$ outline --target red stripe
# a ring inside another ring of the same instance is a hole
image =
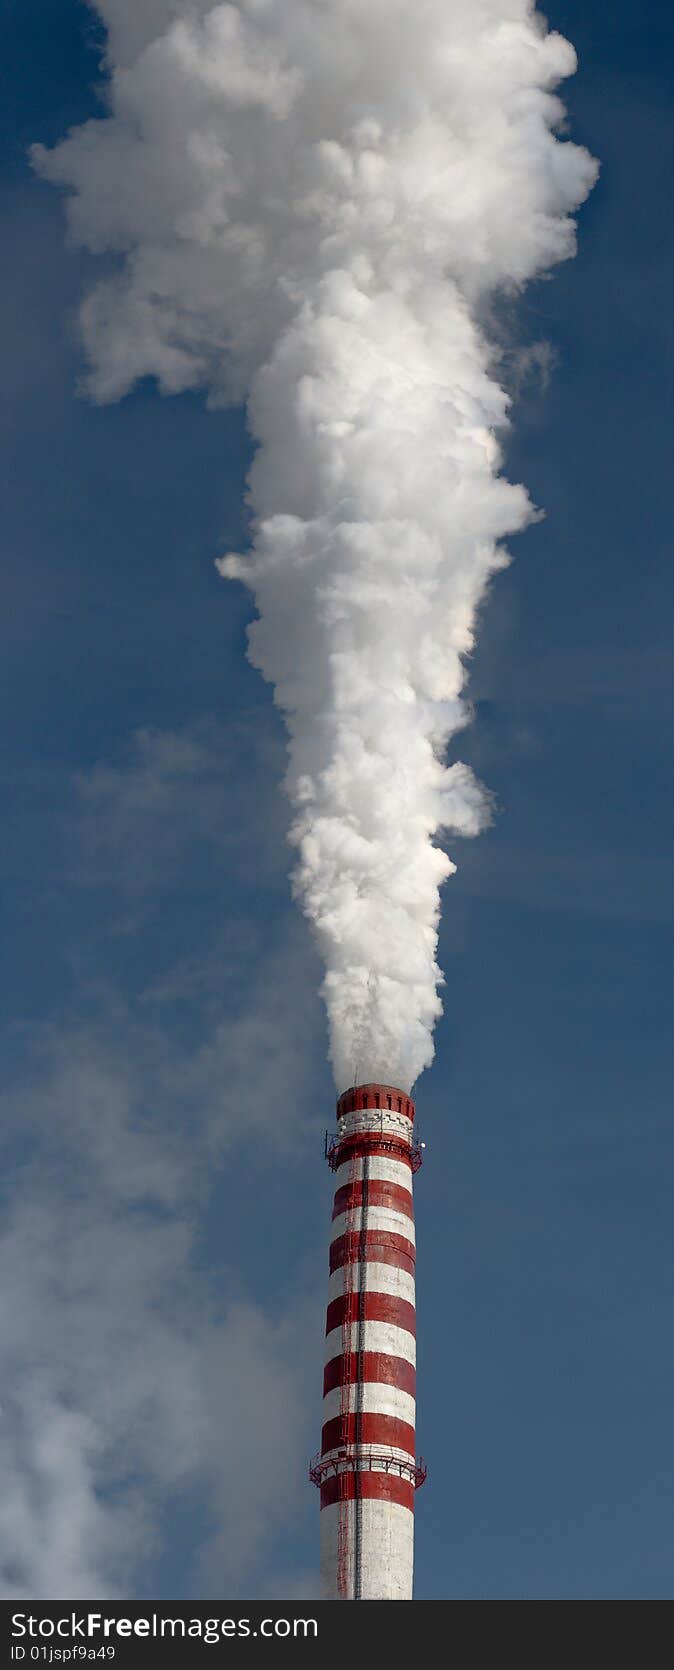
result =
[[[393,1473],[358,1471],[358,1498],[397,1503],[414,1512],[414,1486],[412,1482]],[[354,1500],[356,1496],[356,1477],[352,1469],[333,1476],[324,1482],[320,1491],[320,1503],[322,1509],[338,1502]]]
[[[378,1352],[363,1351],[363,1353],[351,1352],[343,1353],[331,1359],[325,1366],[323,1389],[324,1396],[337,1387],[361,1383],[373,1382],[392,1386],[404,1391],[414,1398],[416,1394],[416,1372],[414,1366],[401,1357]]]
[[[374,1081],[365,1085],[353,1086],[342,1092],[337,1101],[337,1118],[343,1117],[350,1113],[373,1109],[384,1114],[388,1111],[405,1115],[412,1121],[415,1115],[415,1105],[410,1095],[396,1086],[385,1084],[379,1081]]]
[[[415,1247],[408,1239],[394,1232],[376,1229],[366,1231],[365,1235],[349,1232],[333,1241],[330,1247],[330,1274],[347,1263],[361,1262],[361,1255],[364,1250],[365,1260],[395,1265],[406,1270],[413,1275],[415,1270]]]
[[[385,1207],[405,1214],[413,1220],[414,1214],[412,1193],[401,1186],[388,1181],[370,1180],[367,1186],[367,1205],[375,1207]],[[363,1203],[363,1181],[355,1181],[337,1189],[334,1202],[333,1220],[346,1211],[360,1207]]]
[[[326,1336],[341,1325],[357,1322],[360,1315],[364,1321],[376,1321],[389,1323],[404,1329],[416,1337],[416,1317],[414,1305],[401,1298],[381,1293],[364,1291],[361,1295],[351,1290],[331,1302],[327,1307],[326,1326]]]
[[[378,1445],[391,1446],[415,1456],[415,1431],[412,1425],[393,1416],[363,1412],[357,1417],[355,1413],[339,1415],[324,1423],[322,1430],[322,1454],[354,1444],[356,1440],[356,1430],[358,1422],[358,1442],[364,1445]]]

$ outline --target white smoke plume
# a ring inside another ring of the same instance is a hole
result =
[[[446,765],[446,746],[468,717],[461,695],[479,607],[490,577],[507,560],[501,541],[526,526],[533,513],[524,488],[503,480],[496,434],[507,422],[508,400],[497,379],[497,360],[481,325],[489,301],[575,253],[574,211],[593,185],[597,167],[586,151],[558,137],[565,112],[553,89],[576,68],[574,50],[525,0],[143,0],[96,0],[109,32],[108,113],[76,130],[53,151],[34,150],[39,171],[71,192],[68,209],[75,241],[113,259],[81,309],[91,395],[100,402],[115,400],[148,374],[168,393],[204,386],[213,404],[246,400],[257,451],[250,474],[251,552],[219,565],[252,588],[259,616],[250,633],[251,659],[273,685],[291,737],[287,791],[294,808],[295,889],[320,943],[337,1087],[372,1076],[409,1087],[432,1058],[441,979],[436,960],[440,886],[454,869],[437,836],[477,834],[488,815],[488,799],[465,765]]]

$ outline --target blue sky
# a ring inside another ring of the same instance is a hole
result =
[[[67,247],[58,195],[30,174],[25,149],[96,112],[96,30],[77,0],[1,4],[4,241],[2,418],[6,605],[3,612],[5,905],[2,963],[5,1063],[7,1321],[15,1385],[1,1438],[10,1486],[0,1532],[8,1551],[3,1593],[95,1578],[140,1596],[309,1594],[316,1579],[317,1507],[304,1464],[318,1442],[321,1340],[331,1184],[321,1154],[333,1104],[315,952],[288,893],[282,731],[267,688],[244,659],[248,597],[217,579],[212,558],[239,542],[248,444],[240,413],[207,413],[199,397],[160,398],[149,383],[117,407],[93,409],[79,398],[75,310],[92,263]],[[417,1092],[428,1158],[419,1181],[419,1444],[430,1465],[417,1519],[417,1598],[672,1598],[672,1231],[671,567],[668,554],[671,233],[666,218],[669,24],[665,6],[560,4],[548,16],[578,47],[581,71],[565,92],[574,136],[602,160],[601,180],[581,215],[579,258],[529,290],[517,313],[518,339],[551,344],[550,376],[530,375],[520,388],[506,466],[547,513],[515,546],[515,563],[493,584],[470,677],[475,717],[459,748],[498,797],[495,825],[476,842],[457,843],[458,874],[446,887],[441,948],[447,983],[435,1063]],[[56,1529],[63,1517],[88,1531],[91,1569]]]

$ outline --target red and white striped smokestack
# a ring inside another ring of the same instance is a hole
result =
[[[415,1460],[416,1323],[415,1318],[415,1244],[412,1179],[421,1162],[420,1146],[414,1140],[414,1104],[409,1096],[391,1085],[370,1083],[347,1090],[337,1102],[337,1135],[327,1143],[328,1159],[336,1174],[326,1332],[322,1445],[310,1473],[321,1492],[321,1584],[325,1599],[411,1599],[413,1583],[414,1492],[425,1476],[425,1466]]]

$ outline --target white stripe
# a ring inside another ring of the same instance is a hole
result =
[[[392,1265],[383,1264],[376,1261],[367,1261],[363,1266],[351,1264],[343,1266],[332,1273],[329,1279],[328,1303],[344,1294],[358,1289],[360,1282],[353,1279],[364,1273],[364,1291],[385,1294],[403,1299],[415,1305],[415,1278],[408,1270]]]
[[[411,1168],[403,1161],[373,1155],[370,1159],[369,1175],[373,1181],[386,1181],[394,1183],[411,1193],[413,1185]]]
[[[345,1351],[354,1351],[360,1348],[364,1351],[384,1354],[402,1358],[412,1364],[416,1364],[416,1344],[414,1336],[408,1331],[388,1322],[364,1320],[361,1337],[359,1322],[355,1320],[343,1329],[339,1326],[326,1336],[324,1362],[327,1363]],[[356,1343],[362,1337],[362,1346]]]
[[[361,1591],[363,1599],[411,1600],[413,1591],[413,1555],[414,1513],[400,1504],[365,1499],[360,1505],[361,1543]],[[321,1565],[322,1599],[339,1599],[339,1579],[346,1580],[348,1599],[354,1595],[355,1504],[351,1502],[324,1507],[320,1515]]]
[[[409,1117],[394,1110],[369,1108],[345,1115],[338,1120],[338,1134],[344,1140],[354,1135],[371,1134],[384,1138],[391,1137],[411,1143],[414,1136],[413,1124]]]
[[[341,1213],[333,1220],[332,1241],[338,1239],[342,1234],[359,1232],[363,1229],[370,1231],[379,1229],[402,1235],[415,1246],[415,1231],[413,1218],[402,1212],[390,1207],[368,1205],[364,1214],[360,1206],[352,1207]],[[366,1222],[362,1223],[365,1214]]]
[[[401,1160],[376,1156],[369,1156],[369,1176],[371,1180],[391,1182],[412,1193],[412,1175],[410,1166]],[[337,1186],[341,1187],[345,1181],[362,1181],[365,1162],[361,1156],[353,1160],[353,1172],[349,1171],[349,1179],[341,1178],[342,1167],[337,1175]]]
[[[400,1388],[374,1382],[365,1382],[361,1386],[335,1387],[323,1397],[322,1419],[323,1423],[343,1413],[352,1413],[356,1410],[357,1394],[362,1394],[357,1402],[364,1413],[388,1415],[401,1420],[414,1427],[416,1407],[414,1398]]]

